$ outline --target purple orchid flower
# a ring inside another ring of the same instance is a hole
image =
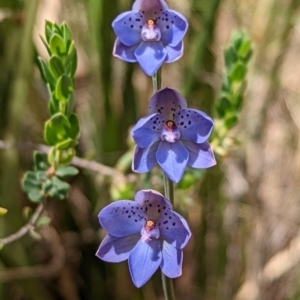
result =
[[[211,133],[213,126],[213,120],[202,111],[187,108],[187,104],[184,98],[176,91],[170,88],[166,88],[155,93],[149,101],[149,115],[139,120],[132,130],[132,136],[136,143],[132,166],[133,171],[143,173],[149,171],[158,163],[168,177],[168,178],[177,183],[182,177],[186,166],[197,168],[208,168],[216,164],[213,152],[207,140]]]
[[[159,267],[166,276],[173,278],[180,276],[182,272],[183,249],[191,237],[191,233],[188,224],[182,216],[172,210],[172,205],[164,196],[153,190],[143,190],[136,193],[134,201],[127,200],[123,200],[112,203],[104,208],[99,214],[99,221],[101,226],[109,233],[103,240],[96,254],[96,256],[105,261],[117,263],[128,259],[129,268],[132,279],[136,287],[140,287],[145,284]]]
[[[113,21],[112,26],[117,36],[113,51],[113,55],[127,62],[138,62],[145,73],[150,76],[154,75],[164,62],[169,63],[173,62],[178,59],[183,55],[183,44],[182,40],[188,28],[188,24],[184,16],[177,12],[169,9],[164,0],[136,0],[133,6],[132,11],[128,11],[121,14]]]

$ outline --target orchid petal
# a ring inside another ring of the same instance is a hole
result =
[[[188,140],[183,140],[184,145],[185,145],[189,152],[189,155],[188,166],[195,168],[208,168],[213,166],[216,165],[216,161],[214,155],[214,154],[208,142],[206,142],[199,144],[193,142]]]
[[[181,141],[177,140],[175,143],[171,143],[163,141],[159,143],[158,149],[156,153],[156,158],[158,163],[163,170],[165,172],[169,179],[175,182],[179,182],[182,177],[188,161],[189,153]]]
[[[157,163],[156,157],[156,153],[159,143],[160,142],[156,142],[146,148],[141,148],[137,146],[135,147],[132,164],[132,170],[139,173],[143,173],[148,172],[153,169],[153,168]]]
[[[166,63],[171,63],[177,60],[181,57],[182,57],[184,48],[182,40],[177,46],[173,47],[172,47],[168,45],[165,46],[167,51],[167,56],[165,60]]]
[[[183,254],[181,249],[176,248],[171,244],[165,241],[163,241],[162,250],[162,260],[161,267],[162,271],[167,277],[171,278],[175,278],[181,275],[182,274],[182,270]]]
[[[138,10],[148,12],[146,11],[152,10],[156,11],[157,14],[160,10],[161,9],[168,9],[168,7],[167,3],[163,0],[154,1],[152,0],[136,0],[133,5],[132,8],[132,10]]]
[[[213,128],[213,121],[208,115],[201,111],[193,109],[184,109],[177,113],[175,118],[175,122],[181,132],[181,139],[187,139],[192,141],[196,143],[202,143],[206,141],[210,135]]]
[[[173,47],[177,46],[182,40],[186,33],[188,28],[188,23],[185,17],[179,13],[175,11],[171,10],[168,9],[161,12],[161,13],[157,20],[157,25],[160,27],[162,36],[161,40],[163,43]]]
[[[144,41],[140,43],[135,52],[135,55],[141,67],[146,74],[150,76],[154,75],[160,67],[164,61],[167,55],[167,54],[166,50],[161,42],[156,42],[150,41],[148,42]]]
[[[98,217],[101,225],[110,235],[117,237],[122,237],[127,236],[132,234],[136,234],[140,233],[142,227],[147,219],[140,205],[139,205],[133,201],[125,200],[120,200],[122,201],[117,201],[110,204],[101,210]]]
[[[161,238],[167,241],[172,244],[172,245],[178,249],[182,249],[186,245],[189,240],[191,236],[191,232],[187,223],[183,217],[179,214],[173,211],[166,211],[161,217],[159,221],[158,220],[158,225],[160,229]]]
[[[186,100],[175,90],[170,88],[167,88],[160,90],[157,92],[150,98],[148,107],[149,111],[150,114],[157,113],[159,113],[163,115],[165,121],[172,120],[174,120],[175,117],[178,112],[182,109],[187,107],[187,105]]]
[[[122,43],[127,46],[131,46],[142,41],[141,34],[141,30],[145,22],[144,18],[141,12],[132,11],[128,11],[123,13],[116,17],[112,24],[113,30],[114,28],[115,33]]]
[[[133,282],[136,287],[140,287],[146,283],[151,277],[161,264],[162,259],[162,255],[160,247],[160,240],[153,239],[147,242],[140,240],[130,253],[128,261],[129,265],[129,268]]]
[[[154,142],[158,140],[160,140],[160,136],[161,130],[164,124],[163,116],[159,114],[151,114],[139,120],[133,128],[132,131],[132,136],[137,145],[141,148],[145,148],[149,146]]]
[[[136,235],[131,235],[121,238],[114,237],[110,235],[108,235],[103,239],[97,252],[96,251],[96,256],[105,261],[117,263],[125,260],[128,259],[130,251],[133,249],[139,240],[141,236],[140,234]]]
[[[172,206],[170,202],[161,194],[156,191],[152,190],[142,190],[138,192],[137,192],[134,199],[139,205],[143,207],[144,211],[147,215],[147,219],[150,219],[154,221],[158,221],[162,214],[172,209]]]
[[[119,38],[117,38],[114,45],[113,51],[113,55],[127,62],[135,62],[137,61],[135,56],[134,53],[138,45],[139,44],[135,44],[131,46],[127,46],[121,42]]]

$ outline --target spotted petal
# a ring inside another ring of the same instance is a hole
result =
[[[119,38],[117,38],[114,45],[113,51],[113,55],[127,62],[135,62],[137,61],[135,56],[134,53],[138,45],[139,44],[135,44],[131,46],[127,46],[120,41]]]
[[[105,261],[117,263],[125,260],[128,259],[130,251],[133,249],[141,237],[140,233],[137,235],[132,235],[120,238],[114,237],[110,235],[107,235],[103,240],[97,252],[96,251],[96,256]]]
[[[129,268],[133,282],[136,287],[140,287],[146,283],[149,280],[160,265],[162,260],[162,255],[160,247],[160,240],[153,239],[147,242],[140,240],[131,252],[130,252],[128,261],[129,265]]]
[[[177,114],[175,118],[175,122],[179,129],[181,133],[181,138],[190,140],[196,143],[202,143],[206,141],[210,135],[213,128],[213,121],[208,115],[201,111],[193,109],[183,109]]]
[[[160,140],[161,129],[162,129],[164,123],[163,116],[157,113],[158,114],[152,114],[140,119],[133,128],[132,131],[132,136],[137,145],[141,148],[145,148],[149,146],[154,142],[158,140]]]
[[[178,140],[174,143],[162,141],[159,145],[158,149],[156,153],[157,162],[166,174],[170,180],[175,182],[179,182],[182,177],[188,161],[189,153],[188,151],[180,140]]]
[[[171,278],[175,278],[181,275],[182,273],[182,265],[183,257],[182,250],[176,248],[171,244],[165,241],[163,241],[162,250],[162,260],[161,267],[162,271],[167,277]]]
[[[139,173],[143,173],[148,172],[153,169],[153,168],[157,163],[156,157],[156,153],[158,146],[159,142],[156,142],[145,148],[141,148],[137,146],[136,145],[134,152],[132,164],[132,170]]]
[[[191,233],[189,227],[187,223],[183,217],[177,213],[173,211],[166,211],[161,217],[159,221],[158,220],[158,225],[160,230],[161,238],[167,241],[172,244],[175,248],[182,249],[186,245],[191,236]]]
[[[183,142],[184,144],[187,148],[189,152],[189,157],[188,166],[195,168],[208,168],[213,166],[216,165],[216,161],[214,155],[214,154],[208,142],[206,142],[199,144],[193,142],[188,140],[184,140]]]
[[[146,216],[143,211],[140,205],[133,201],[125,200],[121,200],[110,204],[101,210],[99,214],[99,221],[102,227],[111,235],[117,237],[122,237],[127,236],[133,234],[140,234],[141,229],[144,224],[146,220]]]
[[[172,209],[172,205],[171,204],[164,196],[156,191],[152,190],[144,190],[137,192],[135,196],[135,200],[138,204],[142,206],[146,214],[148,219],[150,219],[154,221],[158,221],[162,214]]]
[[[186,100],[175,90],[170,88],[167,88],[160,90],[153,95],[149,101],[148,109],[150,114],[157,113],[159,113],[163,115],[165,121],[172,120],[174,120],[175,117],[178,112],[182,109],[187,107],[187,105]]]
[[[173,47],[166,45],[167,55],[165,62],[167,63],[171,63],[179,59],[183,54],[184,46],[182,40],[177,46]]]
[[[146,74],[150,76],[154,75],[160,67],[164,61],[167,55],[167,52],[162,43],[158,41],[156,42],[151,41],[149,42],[144,41],[140,43],[135,52],[135,55],[141,67]]]
[[[187,31],[188,27],[188,23],[185,17],[179,13],[175,11],[171,10],[163,10],[158,18],[157,23],[161,31],[161,41],[165,44],[174,47],[178,45],[180,41],[182,41],[183,38]]]
[[[131,46],[137,43],[142,41],[141,32],[141,30],[145,22],[144,17],[141,12],[132,11],[128,11],[121,14],[113,21],[112,26],[115,32],[115,33],[122,43],[127,46]]]

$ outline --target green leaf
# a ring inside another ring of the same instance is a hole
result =
[[[46,122],[44,132],[44,137],[47,143],[51,145],[56,145],[56,143],[60,142],[67,138],[67,130],[70,129],[70,123],[67,117],[65,116],[61,113],[57,113],[51,117],[51,119]]]
[[[66,46],[64,41],[62,37],[60,35],[56,34],[59,33],[60,29],[54,28],[57,30],[54,30],[58,33],[54,33],[52,36],[49,43],[51,51],[53,54],[59,57],[63,57],[66,56],[67,52]]]
[[[52,35],[52,31],[53,25],[51,22],[46,20],[45,25],[45,36],[48,43],[49,43]]]
[[[243,63],[239,62],[237,62],[232,68],[229,76],[231,81],[234,82],[241,82],[244,78],[246,74],[247,68],[246,70],[246,66]]]
[[[76,145],[77,141],[70,138],[68,138],[56,144],[55,148],[59,150],[63,150],[67,149]]]
[[[38,219],[36,223],[36,227],[43,227],[48,226],[51,222],[52,221],[51,218],[46,215],[41,215]]]
[[[36,177],[38,181],[42,182],[47,180],[48,176],[46,171],[36,171],[38,172],[34,172],[36,173]]]
[[[46,63],[41,57],[38,57],[38,66],[42,77],[45,83],[49,83],[51,89],[54,89],[55,85],[55,79],[52,75],[47,64]]]
[[[231,129],[238,121],[238,116],[234,114],[229,114],[231,115],[228,115],[225,117],[224,124],[225,125],[227,129]]]
[[[231,66],[236,62],[237,58],[236,52],[235,51],[233,47],[231,45],[230,47],[224,50],[224,55],[225,65],[228,71],[229,69],[230,71]]]
[[[52,56],[49,61],[49,67],[51,72],[57,81],[60,77],[64,75],[65,71],[63,64],[60,59],[56,56]]]
[[[77,175],[80,172],[76,168],[72,166],[67,166],[61,165],[57,168],[56,173],[56,175],[59,177],[63,179]]]
[[[41,236],[37,231],[32,228],[29,232],[30,237],[35,240],[41,240],[42,237]]]
[[[51,95],[49,103],[49,109],[52,116],[55,115],[55,114],[60,112],[60,101],[56,98],[55,93],[54,91]]]
[[[73,139],[76,140],[78,138],[80,131],[80,126],[78,118],[76,114],[71,114],[69,118],[70,127],[68,129],[68,136]]]
[[[43,153],[36,151],[35,151],[33,156],[34,158],[34,170],[37,171],[46,171],[50,166],[47,159],[47,155]]]
[[[40,202],[42,201],[44,197],[44,193],[40,190],[33,190],[28,193],[28,197],[31,201],[36,202]]]
[[[77,68],[77,52],[73,41],[72,43],[69,50],[67,57],[65,61],[65,67],[69,76],[72,77],[74,76]]]
[[[235,95],[233,98],[233,102],[232,100],[234,110],[237,112],[240,110],[243,100],[243,96],[241,94],[237,94],[239,95]]]
[[[56,98],[62,101],[62,100],[67,101],[70,97],[73,91],[73,83],[72,79],[68,76],[66,75],[64,75],[60,77],[56,85],[55,94]]]
[[[67,164],[71,163],[72,160],[76,153],[74,149],[72,148],[69,149],[61,151],[60,162],[63,164]]]
[[[66,46],[67,50],[67,52],[71,44],[71,32],[68,26],[64,21],[63,23],[60,28],[61,28],[63,35],[64,42]]]
[[[51,178],[51,180],[52,188],[48,191],[48,195],[52,197],[57,198],[61,200],[65,199],[69,190],[70,186],[68,183],[62,181],[55,176]]]
[[[216,109],[220,117],[224,117],[226,113],[226,112],[231,110],[230,95],[225,93],[222,93],[221,96],[216,105]]]
[[[43,36],[40,35],[40,38],[44,45],[50,57],[52,56],[51,50],[47,42],[43,37]]]
[[[41,184],[41,182],[37,179],[36,174],[36,173],[32,171],[28,171],[23,175],[22,182],[22,187],[23,191],[27,193],[28,194],[31,190],[36,189],[38,190],[40,188]]]
[[[251,49],[251,41],[249,40],[244,40],[239,49],[238,50],[238,56],[243,58],[247,56],[247,55]]]
[[[240,47],[242,43],[245,36],[245,33],[241,31],[236,31],[232,33],[231,43],[234,47],[237,52]]]

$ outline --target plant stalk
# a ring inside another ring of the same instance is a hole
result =
[[[173,285],[173,281],[162,273],[162,281],[165,300],[175,300],[174,290]],[[173,183],[164,173],[164,193],[166,198],[174,205],[174,194]],[[152,76],[153,87],[154,93],[161,89],[161,69],[159,69],[156,74]]]

